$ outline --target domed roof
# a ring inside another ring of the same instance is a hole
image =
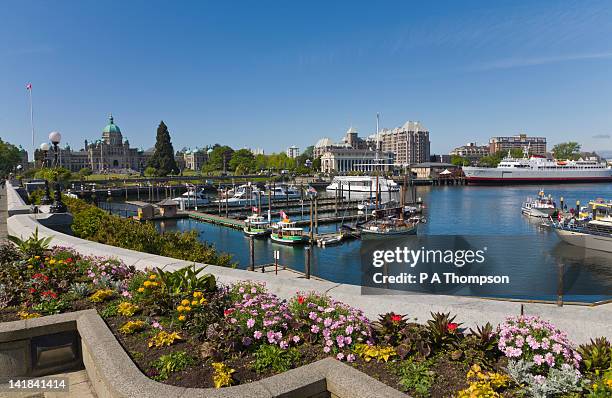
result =
[[[118,126],[114,124],[114,119],[112,115],[112,113],[109,117],[109,124],[103,129],[103,133],[121,133],[121,131],[119,127]]]

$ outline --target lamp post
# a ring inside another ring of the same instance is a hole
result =
[[[67,208],[65,204],[61,201],[61,191],[59,181],[56,181],[55,186],[54,199],[53,203],[50,207],[50,213],[63,213],[67,212]],[[54,149],[54,168],[59,168],[58,160],[59,148],[59,144],[61,140],[61,133],[54,131],[49,134],[49,139],[53,145]],[[57,177],[59,178],[59,174]]]
[[[49,205],[53,202],[50,196],[48,181],[46,179],[45,182],[45,192],[43,197],[41,198],[40,203],[42,205]],[[49,144],[45,142],[40,145],[40,147],[39,147],[43,154],[42,165],[43,169],[47,164],[47,160],[48,152],[50,148]]]

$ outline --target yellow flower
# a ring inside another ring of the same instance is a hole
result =
[[[190,304],[190,301],[186,299],[184,299],[181,301],[181,305],[186,306]]]
[[[145,289],[144,287],[140,287],[139,289],[138,287],[138,292],[142,293],[143,291],[144,293]]]
[[[158,286],[158,282],[154,281],[155,282],[151,282],[151,286],[156,287]]]
[[[135,314],[139,309],[139,307],[129,302],[125,301],[125,302],[120,303],[117,308],[118,313],[125,316],[131,316]]]
[[[201,298],[200,300],[200,304],[202,304],[202,305],[207,303],[207,302],[206,298]]]
[[[179,321],[185,321],[186,317],[185,315],[180,315],[178,318]]]
[[[177,340],[181,340],[182,338],[178,332],[169,333],[165,331],[160,331],[153,337],[149,340],[148,345],[149,348],[154,347],[158,347],[169,346],[173,344]]]
[[[114,291],[110,289],[102,289],[98,290],[93,294],[89,297],[89,301],[98,303],[106,300],[114,295]]]
[[[55,265],[56,261],[55,259],[51,259],[49,262],[49,264],[53,265],[54,263]]]
[[[145,288],[146,287],[149,288],[147,287],[151,286],[151,282],[147,280],[147,282],[146,280],[143,284]]]
[[[156,275],[155,274],[151,274],[149,277],[150,280],[154,280],[156,279]]]
[[[197,300],[193,300],[191,303],[192,306],[194,306],[198,305],[198,301]]]
[[[31,264],[27,266],[28,269],[32,269],[33,267]]]
[[[124,334],[132,334],[145,328],[145,322],[140,320],[135,320],[137,321],[129,321],[119,328],[119,331]]]
[[[202,293],[200,292],[194,292],[193,295],[194,298],[197,298],[202,296]]]
[[[190,306],[186,306],[185,308],[184,306],[184,310],[187,312],[191,311],[191,307]]]
[[[181,305],[180,304],[177,308],[177,311],[180,312],[184,311],[184,307]]]
[[[35,259],[40,259],[40,256],[36,255],[38,256],[34,256]]]
[[[41,314],[34,312],[21,311],[17,313],[19,314],[20,319],[28,319],[37,318],[41,316]]]

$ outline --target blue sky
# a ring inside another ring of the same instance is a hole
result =
[[[604,1],[463,1],[459,2],[373,1],[278,1],[242,2],[68,1],[3,1],[0,29],[0,138],[31,148],[26,83],[32,82],[37,146],[52,129],[60,131],[73,148],[80,148],[84,139],[98,139],[111,111],[131,145],[147,148],[154,144],[155,129],[162,118],[169,127],[175,148],[200,146],[216,143],[278,151],[292,145],[306,147],[325,135],[338,140],[352,124],[363,136],[375,130],[375,114],[380,111],[382,127],[395,127],[409,120],[419,120],[431,131],[432,153],[443,153],[470,140],[485,144],[492,135],[526,134],[547,136],[550,144],[572,139],[581,141],[584,149],[612,149],[612,3]]]

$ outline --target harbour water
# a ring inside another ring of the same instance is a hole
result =
[[[563,265],[565,282],[563,297],[566,302],[599,302],[612,299],[612,254],[575,248],[560,241],[552,230],[542,226],[542,220],[526,218],[520,211],[521,203],[529,196],[534,197],[542,187],[546,194],[551,194],[558,204],[561,196],[568,207],[575,207],[577,199],[584,205],[596,198],[612,199],[612,184],[579,184],[575,185],[517,186],[492,187],[482,186],[455,186],[417,187],[417,196],[421,197],[426,206],[427,223],[419,226],[418,235],[440,235],[485,236],[495,241],[506,257],[495,258],[495,264],[513,279],[528,286],[529,294],[519,294],[521,298],[537,300],[556,300],[550,287],[559,280],[559,264]],[[313,247],[311,259],[311,270],[312,274],[331,281],[360,285],[361,275],[360,240],[349,240],[338,246],[323,248]],[[159,231],[181,231],[196,230],[202,240],[215,246],[218,250],[230,253],[242,269],[249,265],[249,240],[241,231],[190,219],[156,221]],[[255,264],[272,263],[274,250],[280,251],[280,264],[303,272],[305,260],[305,248],[280,245],[267,240],[255,240]],[[320,225],[319,232],[334,231],[338,225]]]

